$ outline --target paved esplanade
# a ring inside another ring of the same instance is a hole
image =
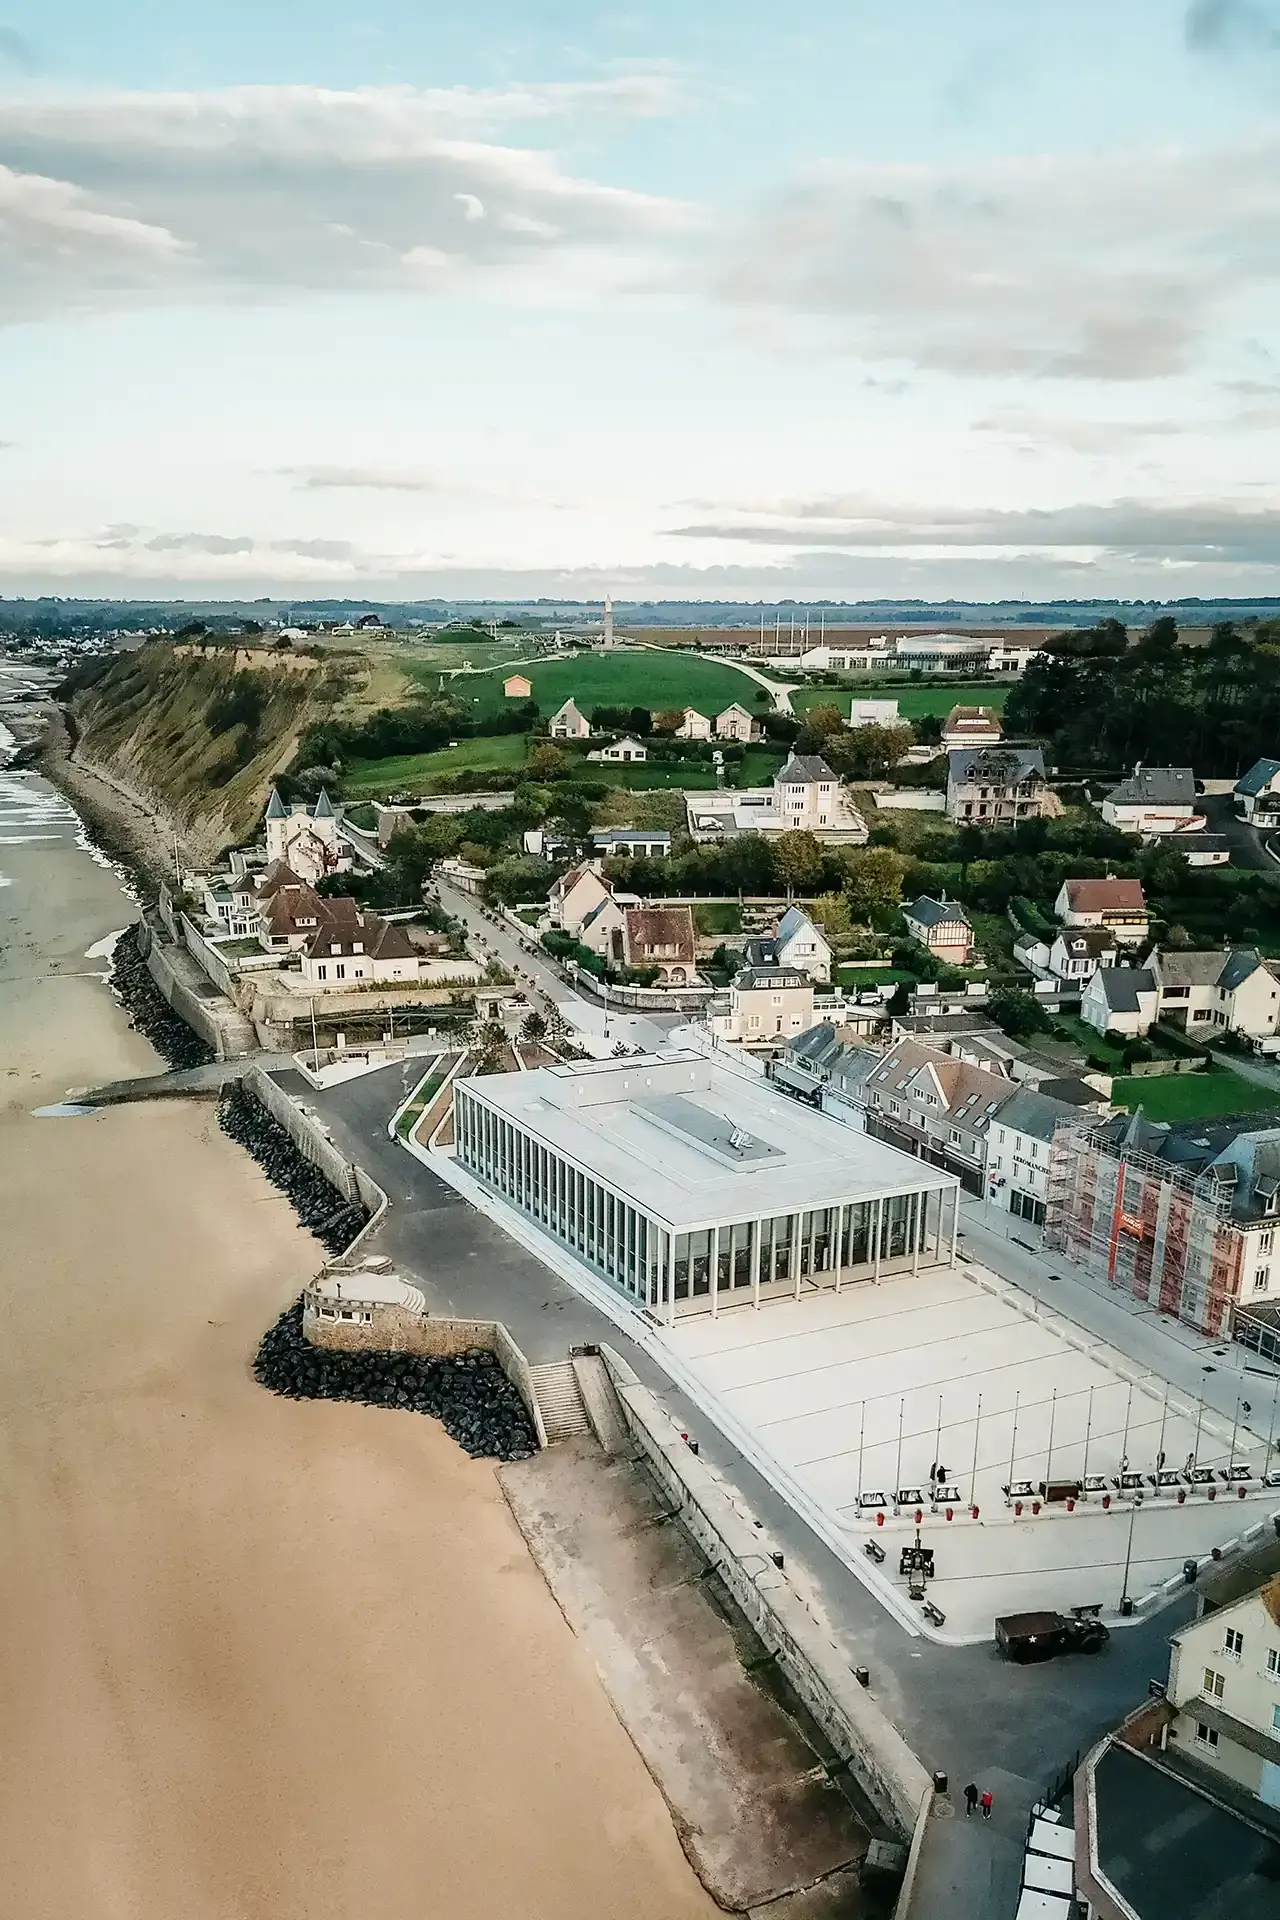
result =
[[[1146,1694],[1147,1679],[1167,1671],[1167,1636],[1192,1615],[1192,1595],[1154,1618],[1117,1634],[1099,1658],[1030,1668],[1008,1668],[988,1645],[950,1649],[908,1635],[747,1462],[670,1384],[649,1358],[568,1285],[387,1137],[388,1119],[421,1072],[418,1062],[406,1062],[325,1092],[290,1087],[324,1115],[338,1149],[365,1165],[392,1200],[378,1246],[413,1275],[435,1310],[502,1318],[534,1362],[561,1357],[570,1342],[610,1342],[700,1440],[703,1457],[736,1488],[781,1544],[792,1572],[812,1586],[816,1608],[850,1662],[869,1666],[873,1692],[929,1767],[945,1768],[955,1793],[971,1778],[993,1787],[996,1809],[991,1823],[941,1819],[931,1825],[913,1912],[924,1920],[990,1920],[1016,1911],[1026,1819],[1031,1803],[1057,1769],[1111,1726]]]

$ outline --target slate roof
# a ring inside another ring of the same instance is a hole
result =
[[[1221,989],[1233,991],[1256,972],[1263,964],[1260,954],[1254,949],[1243,948],[1230,950],[1217,983]]]
[[[1119,1115],[1103,1124],[1097,1136],[1116,1149],[1135,1148],[1193,1180],[1212,1175],[1220,1195],[1228,1200],[1231,1218],[1241,1222],[1270,1217],[1269,1200],[1280,1191],[1280,1113],[1273,1107],[1207,1120],[1195,1120],[1174,1125],[1148,1122],[1141,1114]],[[1266,1090],[1258,1089],[1260,1100]]]
[[[1116,1013],[1140,1011],[1139,994],[1156,994],[1155,975],[1148,969],[1116,967],[1098,969],[1093,978],[1101,987],[1109,1010]]]
[[[1059,929],[1053,944],[1062,943],[1070,957],[1088,956],[1098,961],[1104,953],[1116,951],[1116,941],[1114,933],[1106,927],[1073,927]]]
[[[1189,767],[1145,767],[1138,765],[1133,773],[1110,790],[1106,797],[1114,804],[1126,805],[1193,806],[1196,798],[1194,770]]]
[[[969,926],[968,918],[962,906],[957,902],[946,900],[945,896],[940,900],[924,895],[904,909],[905,914],[914,921],[927,927],[933,927],[954,922]]]
[[[1017,785],[1033,778],[1043,781],[1045,777],[1043,751],[1039,748],[1024,748],[1008,746],[953,748],[948,755],[948,779],[950,784],[988,783],[998,785]]]
[[[288,812],[283,803],[277,789],[273,786],[266,810],[265,818],[274,820],[288,817]]]
[[[941,1088],[950,1124],[961,1124],[976,1132],[984,1132],[995,1112],[1016,1091],[1013,1081],[907,1039],[896,1044],[866,1080],[882,1095],[900,1094],[923,1069],[931,1069]]]
[[[1191,951],[1161,950],[1158,956],[1160,978],[1164,986],[1208,987],[1218,985],[1230,957],[1226,950]]]
[[[836,781],[837,776],[827,763],[820,756],[791,754],[780,773],[775,778],[783,784],[817,784]]]
[[[1138,879],[1118,878],[1069,880],[1065,882],[1069,910],[1076,912],[1110,912],[1131,911],[1146,914],[1147,908],[1141,883]]]
[[[1234,792],[1240,796],[1256,797],[1269,787],[1271,783],[1280,775],[1280,760],[1266,757],[1259,759],[1235,784]]]
[[[592,830],[592,844],[598,847],[642,844],[647,845],[658,844],[670,846],[671,836],[669,830],[659,829],[608,828]]]
[[[777,928],[775,938],[778,947],[785,945],[792,937],[806,929],[821,936],[821,931],[806,913],[800,908],[793,905],[786,910],[780,919]]]
[[[800,988],[812,986],[809,976],[797,968],[786,966],[767,966],[759,967],[747,965],[738,971],[733,984],[739,990],[757,990],[769,987],[786,988]]]
[[[1079,1117],[1075,1107],[1062,1100],[1050,1097],[1041,1092],[1020,1088],[1001,1108],[998,1115],[998,1124],[1029,1135],[1046,1143],[1052,1142],[1057,1127],[1063,1124],[1078,1123]]]

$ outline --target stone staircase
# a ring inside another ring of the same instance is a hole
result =
[[[591,1433],[592,1429],[583,1400],[573,1360],[543,1364],[530,1369],[532,1381],[549,1443]]]

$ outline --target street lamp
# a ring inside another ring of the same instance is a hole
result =
[[[1123,1610],[1129,1599],[1128,1588],[1136,1514],[1143,1503],[1143,1496],[1141,1492],[1136,1492],[1131,1507],[1120,1605]]]

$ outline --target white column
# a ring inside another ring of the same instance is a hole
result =
[[[802,1214],[798,1212],[792,1216],[791,1247],[791,1257],[793,1265],[793,1297],[798,1301],[801,1296],[800,1241]]]
[[[711,1231],[710,1252],[711,1308],[712,1317],[716,1317],[718,1313],[719,1274],[718,1270],[720,1235],[720,1228],[717,1224]]]
[[[674,1277],[674,1248],[675,1234],[664,1230],[665,1251],[664,1256],[664,1263],[666,1275],[666,1321],[669,1326],[674,1325],[675,1317]]]
[[[763,1221],[758,1218],[750,1223],[751,1234],[750,1247],[752,1294],[753,1307],[758,1311],[760,1304],[760,1260]]]
[[[835,1270],[834,1275],[834,1287],[836,1294],[840,1292],[843,1267],[843,1244],[846,1208],[842,1202],[837,1208],[836,1237],[834,1255]]]
[[[950,1264],[953,1268],[956,1264],[958,1232],[959,1186],[952,1189],[952,1227]]]
[[[875,1284],[879,1284],[881,1277],[881,1255],[882,1249],[884,1196],[878,1196],[875,1204],[874,1225],[874,1267],[873,1278]]]
[[[920,1243],[925,1205],[925,1197],[923,1191],[918,1190],[912,1198],[912,1211],[911,1215],[912,1227],[913,1275],[919,1275]]]

